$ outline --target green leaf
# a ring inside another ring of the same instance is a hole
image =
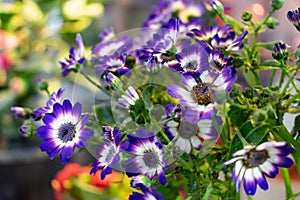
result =
[[[292,135],[296,135],[299,130],[300,132],[300,115],[299,115],[295,118],[294,122],[294,126],[291,132]]]
[[[246,120],[247,122],[248,116],[249,118],[250,112],[248,110],[244,109],[242,109],[238,107],[232,105],[231,104],[230,109],[228,113],[230,120],[232,126],[236,126],[238,127],[242,125]]]
[[[272,42],[267,42],[257,43],[256,46],[266,49],[273,51],[275,43],[281,42],[279,41],[270,41]]]
[[[267,60],[261,63],[260,64],[258,68],[258,69],[263,70],[267,70],[280,69],[281,63],[276,60]]]

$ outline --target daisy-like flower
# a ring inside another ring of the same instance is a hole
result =
[[[130,134],[127,135],[129,143],[128,147],[125,151],[134,156],[127,160],[122,164],[126,171],[126,174],[130,177],[135,176],[140,174],[147,176],[152,181],[157,174],[160,183],[164,185],[167,181],[164,170],[167,166],[164,160],[163,155],[163,145],[156,141],[155,134],[152,132],[147,133],[144,129],[139,129],[136,131],[136,135]]]
[[[236,38],[236,34],[233,30],[231,26],[232,25],[227,24],[221,28],[218,26],[211,26],[204,28],[206,29],[200,30],[194,29],[190,32],[187,35],[196,39],[200,41],[205,40],[209,44],[211,49],[216,49],[228,51],[237,51],[243,48],[243,46],[244,46],[242,42],[248,33],[248,31],[245,31],[240,35]]]
[[[90,129],[85,127],[89,117],[88,115],[82,115],[81,119],[82,106],[78,101],[73,107],[69,100],[64,100],[62,105],[59,103],[55,103],[53,106],[53,113],[48,113],[44,115],[43,121],[45,125],[38,127],[37,134],[40,138],[44,139],[40,145],[41,151],[46,151],[50,159],[53,159],[61,150],[60,156],[60,160],[63,164],[69,162],[76,146],[76,148],[83,148],[87,145],[88,141],[93,135],[93,131]]]
[[[82,65],[85,61],[85,58],[83,57],[84,53],[84,46],[81,35],[78,33],[76,36],[76,41],[78,48],[78,50],[77,50],[73,47],[70,49],[69,54],[69,59],[66,58],[65,61],[60,61],[59,63],[61,64],[62,70],[62,76],[64,77],[68,75],[71,71],[73,71],[77,72],[79,68],[78,66]]]
[[[114,54],[116,55],[110,56],[104,56],[99,58],[98,61],[99,64],[96,64],[95,67],[99,68],[98,73],[98,74],[102,75],[107,72],[112,72],[116,74],[122,75],[127,73],[130,69],[129,68],[125,66],[126,56],[127,55],[119,55],[121,56]]]
[[[236,75],[232,75],[231,69],[228,67],[224,69],[220,73],[205,71],[196,79],[191,76],[182,76],[182,84],[185,88],[185,89],[175,84],[171,84],[167,86],[167,92],[172,96],[179,99],[179,103],[185,108],[182,115],[184,119],[188,122],[193,124],[197,123],[201,120],[206,119],[210,119],[216,112],[214,108],[218,103],[217,103],[220,99],[220,94],[226,91],[230,91],[230,89],[236,79]],[[198,81],[199,77],[201,81]]]
[[[290,22],[293,23],[293,24],[299,32],[300,30],[300,8],[299,6],[298,10],[290,11],[287,13],[287,17]]]
[[[232,179],[235,184],[236,182],[236,189],[238,193],[243,180],[244,188],[247,195],[253,195],[256,193],[257,185],[259,185],[261,189],[266,190],[268,189],[268,185],[266,177],[273,178],[278,174],[278,167],[283,167],[288,168],[292,166],[293,162],[289,157],[287,157],[290,153],[294,152],[294,149],[289,147],[286,142],[280,142],[272,141],[263,143],[257,146],[245,146],[244,149],[238,151],[233,154],[234,158],[224,163],[225,166],[235,163],[232,175]]]
[[[180,31],[181,23],[178,19],[172,18],[168,21],[169,22],[161,27],[163,28],[159,30],[158,33],[153,34],[152,38],[149,40],[147,42],[139,52],[139,59],[144,62],[146,67],[149,71],[155,68],[159,68],[163,65],[166,65],[169,61],[174,60],[174,58],[175,53],[170,51],[176,50],[171,48],[176,44],[178,37]]]
[[[202,145],[202,141],[212,141],[217,139],[218,135],[217,131],[214,127],[212,119],[201,120],[196,124],[192,124],[181,118],[175,118],[177,119],[167,122],[164,126],[164,130],[167,135],[174,144],[175,147],[189,154],[193,146],[196,150],[200,150]],[[176,106],[169,104],[165,110],[168,119],[172,114],[175,116],[180,116],[181,110],[180,106]]]
[[[246,36],[248,33],[248,31],[245,31],[235,39],[236,35],[235,33],[230,25],[226,25],[220,29],[216,35],[212,38],[211,43],[212,47],[217,49],[221,49],[227,51],[237,51],[243,48],[244,45],[243,45],[242,41]]]
[[[231,57],[227,57],[219,51],[214,49],[213,49],[210,54],[209,57],[210,68],[209,71],[212,71],[218,73],[222,73],[222,72],[224,69],[229,68],[231,69],[231,74],[232,76],[228,76],[229,79],[236,74],[236,68],[233,67],[233,58]]]
[[[126,143],[121,143],[121,140],[122,136],[120,132],[118,127],[114,127],[114,128],[108,126],[104,126],[103,128],[103,132],[104,138],[102,142],[99,146],[97,150],[97,155],[98,153],[99,157],[96,161],[93,162],[92,167],[90,173],[95,175],[97,171],[101,169],[102,170],[100,175],[102,180],[105,179],[105,176],[112,173],[113,166],[114,167],[115,167],[119,164],[120,158],[119,154],[125,147],[126,149]]]
[[[285,43],[281,42],[274,44],[274,52],[272,52],[272,55],[274,59],[281,60],[281,59],[286,60],[288,56],[288,52],[287,47],[288,47]]]
[[[64,90],[60,88],[57,92],[53,92],[50,96],[49,100],[47,101],[46,106],[42,107],[39,108],[31,112],[31,115],[35,121],[39,120],[47,113],[51,113],[53,110],[53,105],[61,100],[61,97],[64,91]]]
[[[204,48],[199,44],[194,44],[189,46],[188,46],[181,51],[180,53],[176,54],[176,59],[177,59],[179,63],[178,64],[180,67],[182,71],[179,71],[182,73],[188,75],[194,75],[196,76],[203,72],[203,71],[208,70],[209,66],[208,59],[207,60],[208,55]]]

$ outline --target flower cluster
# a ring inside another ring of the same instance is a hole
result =
[[[203,4],[188,0],[163,0],[156,5],[148,19],[144,22],[140,31],[141,39],[124,34],[120,35],[115,34],[113,28],[106,29],[98,35],[99,42],[91,48],[90,60],[84,58],[85,49],[81,35],[76,35],[78,50],[71,47],[68,60],[60,61],[63,77],[72,72],[79,73],[94,86],[111,97],[111,113],[106,113],[95,105],[97,120],[96,127],[88,127],[88,114],[82,114],[82,105],[78,102],[73,105],[69,99],[62,100],[63,89],[51,94],[46,105],[31,112],[18,107],[12,108],[16,117],[43,121],[36,130],[37,134],[43,140],[39,147],[52,159],[60,152],[60,159],[63,164],[69,162],[75,149],[88,147],[89,140],[94,138],[93,143],[97,148],[87,148],[96,158],[91,167],[90,174],[97,175],[103,180],[116,169],[131,179],[131,187],[138,189],[130,195],[129,199],[163,199],[164,195],[169,195],[166,188],[174,189],[174,194],[170,194],[170,199],[188,196],[192,199],[225,198],[239,191],[242,184],[247,195],[256,195],[257,185],[264,190],[269,189],[266,177],[275,178],[281,168],[290,168],[294,163],[291,153],[294,157],[296,166],[300,173],[299,114],[291,135],[283,123],[284,113],[299,113],[299,90],[295,82],[299,67],[299,52],[289,52],[284,42],[259,42],[257,35],[264,30],[272,13],[279,9],[278,5],[272,1],[272,11],[263,22],[255,22],[249,17],[241,23],[224,14],[224,6],[217,0],[207,1]],[[260,79],[259,70],[273,70],[269,79],[269,86],[265,86]],[[299,29],[299,11],[288,12],[288,19]],[[274,60],[262,60],[259,53],[261,48],[267,49]],[[81,70],[89,67],[96,70],[95,76],[99,82],[95,81]],[[223,24],[212,24],[205,18],[206,14],[213,17],[217,15]],[[278,84],[273,84],[277,72],[281,70],[281,77]],[[287,192],[291,189],[287,184]],[[248,38],[252,33],[254,38]],[[234,162],[234,169],[230,168]]]

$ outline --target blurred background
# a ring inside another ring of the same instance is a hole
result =
[[[48,88],[51,92],[55,91],[62,85],[70,86],[75,77],[71,75],[65,79],[61,79],[59,60],[63,60],[68,54],[70,44],[76,48],[75,39],[76,33],[81,33],[85,44],[88,49],[98,42],[98,34],[105,28],[113,26],[117,34],[118,33],[135,28],[139,28],[151,12],[151,6],[159,0],[111,0],[104,1],[90,0],[55,0],[51,1],[45,0],[25,0],[21,1],[5,0],[0,0],[0,200],[8,200],[21,199],[25,200],[54,199],[53,184],[52,180],[57,172],[63,168],[58,160],[50,161],[45,153],[41,153],[38,147],[40,139],[27,139],[19,134],[18,128],[22,125],[22,121],[14,119],[10,110],[10,106],[24,106],[34,108],[44,105],[48,95],[40,92],[37,86],[37,81],[41,79],[51,82]],[[274,17],[280,22],[276,30],[268,30],[260,36],[259,41],[266,41],[281,40],[289,45],[291,51],[295,50],[300,42],[300,34],[288,21],[286,15],[287,11],[296,9],[300,5],[298,0],[286,0],[283,8],[275,13]],[[270,9],[269,0],[219,0],[228,8],[226,12],[239,20],[243,11],[252,12],[254,21],[262,20]],[[93,159],[88,152],[82,152],[72,158],[72,162],[76,162],[85,165],[89,164]],[[275,199],[284,199],[283,185],[274,183],[274,191],[281,191]],[[295,179],[294,187],[300,189],[299,179]],[[271,52],[266,52],[262,57],[271,59]],[[291,116],[287,116],[286,124],[290,130],[291,126],[288,122]],[[261,72],[261,76],[268,76],[268,73]],[[261,197],[258,192],[257,199]]]

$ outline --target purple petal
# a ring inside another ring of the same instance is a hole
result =
[[[72,115],[78,119],[80,118],[82,111],[82,105],[78,102],[76,103],[75,103],[74,107],[73,105]]]
[[[163,170],[162,169],[159,173],[158,171],[158,178],[159,182],[163,185],[165,185],[167,181],[167,179]]]
[[[104,168],[103,169],[101,173],[101,180],[104,180],[106,176],[107,175],[112,173],[112,168],[108,166]]]
[[[253,175],[253,170],[251,169],[247,169],[244,175],[244,188],[247,195],[254,195],[256,193],[256,189],[257,187],[255,179]]]
[[[45,139],[51,139],[51,138],[55,137],[53,133],[56,131],[52,129],[48,126],[40,126],[39,128],[38,126],[37,133],[38,137]]]
[[[62,149],[60,156],[60,161],[61,159],[62,164],[64,164],[70,161],[71,158],[75,148],[73,147],[75,146],[64,146]]]

